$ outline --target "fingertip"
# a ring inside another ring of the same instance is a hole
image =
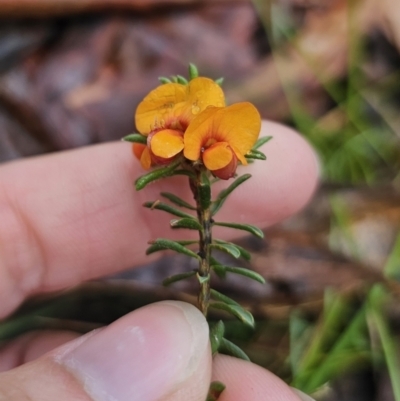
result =
[[[242,400],[251,401],[300,401],[299,398],[289,386],[276,376],[270,372],[255,364],[224,355],[218,355],[214,358],[213,365],[213,381],[220,381],[225,384],[226,388],[220,396],[219,401],[238,401]]]

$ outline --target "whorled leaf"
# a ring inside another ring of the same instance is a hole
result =
[[[178,206],[188,209],[192,210],[196,210],[196,208],[177,196],[171,193],[167,192],[161,192],[160,195],[167,199]]]
[[[229,223],[227,222],[214,222],[213,224],[218,226],[231,228],[246,231],[259,238],[264,238],[264,234],[262,230],[255,226],[248,224]]]
[[[198,77],[199,76],[199,72],[197,67],[193,63],[189,63],[189,76],[190,80],[191,80]]]
[[[189,229],[201,231],[203,229],[198,220],[192,217],[193,218],[188,218],[174,219],[170,221],[170,224],[171,228],[178,229],[180,228]]]
[[[229,195],[240,185],[246,181],[251,177],[251,174],[245,174],[241,176],[240,176],[227,188],[221,191],[218,195],[216,199],[212,202],[211,209],[211,214],[214,215],[217,213],[224,203]]]
[[[220,346],[222,338],[223,338],[225,331],[225,327],[223,321],[221,321],[221,320],[211,326],[210,329],[210,335],[209,333],[212,352],[213,355],[217,352]]]
[[[245,154],[246,159],[266,160],[267,158],[265,154],[260,151],[251,149],[246,155]]]
[[[147,137],[138,133],[132,133],[122,138],[122,141],[130,142],[134,143],[147,144]]]
[[[175,241],[170,240],[162,238],[160,238],[153,241],[152,240],[151,245],[146,251],[146,255],[148,255],[159,251],[166,250],[172,250],[179,253],[195,258],[199,260],[200,258],[196,253],[190,250],[183,245]]]
[[[234,244],[230,242],[225,241],[218,239],[214,239],[213,241],[215,244],[226,245],[234,247],[239,251],[241,257],[247,261],[250,261],[251,257],[251,254],[244,248],[238,245]]]
[[[186,85],[188,84],[188,80],[184,77],[180,75],[177,75],[177,81],[179,84]]]
[[[240,267],[235,267],[218,264],[216,265],[212,265],[211,267],[218,276],[222,278],[225,277],[227,272],[236,274],[241,275],[256,281],[262,284],[265,284],[265,279],[259,274],[249,269]]]
[[[176,216],[179,217],[191,219],[195,219],[194,216],[193,216],[165,203],[158,201],[148,201],[143,204],[144,207],[154,210],[153,209],[164,211],[171,214]]]
[[[229,297],[213,289],[211,289],[210,292],[211,298],[218,301],[226,303],[226,304],[239,306],[241,305]]]
[[[208,307],[212,308],[225,311],[229,313],[241,321],[246,325],[252,328],[254,328],[255,323],[252,314],[244,309],[239,305],[228,304],[223,302],[212,302]]]
[[[252,150],[256,150],[258,149],[266,143],[272,139],[272,136],[265,136],[267,137],[262,137],[257,140],[252,149]]]
[[[140,190],[147,186],[150,183],[154,181],[174,175],[174,172],[180,164],[182,160],[178,159],[166,167],[159,168],[152,171],[138,178],[135,182],[135,186],[136,190]]]
[[[226,387],[223,383],[216,381],[215,381],[210,384],[210,385],[206,401],[217,401],[222,393],[225,389]]]
[[[165,77],[160,77],[158,78],[161,83],[163,84],[172,83],[172,82],[169,78]]]
[[[214,249],[224,252],[237,259],[241,256],[241,252],[240,251],[234,244],[224,243],[218,243],[215,242],[211,244],[211,248]]]
[[[223,338],[220,345],[219,352],[225,354],[247,361],[250,361],[250,359],[244,351],[242,350],[236,345],[225,338]]]
[[[182,273],[171,276],[163,280],[162,284],[165,286],[167,286],[171,284],[188,278],[192,277],[196,275],[196,271],[189,271],[191,272]]]

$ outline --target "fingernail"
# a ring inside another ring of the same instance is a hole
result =
[[[298,396],[302,401],[316,401],[308,395],[297,389],[293,388],[292,389]]]
[[[108,327],[89,337],[74,348],[55,356],[56,360],[67,368],[82,384],[86,392],[96,401],[115,401],[156,400],[173,391],[193,374],[208,348],[208,326],[202,314],[194,307],[186,303],[167,301],[144,307],[118,320]]]

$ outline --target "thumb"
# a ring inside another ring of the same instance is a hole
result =
[[[211,375],[211,355],[208,339],[208,325],[201,313],[194,306],[181,302],[166,301],[141,308],[127,315],[105,328],[95,331],[62,346],[34,361],[0,375],[0,400],[17,401],[27,400],[36,401],[132,401],[162,400],[167,401],[203,401],[206,397]]]

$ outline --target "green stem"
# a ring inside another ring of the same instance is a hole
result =
[[[190,179],[190,185],[196,204],[198,220],[202,228],[199,232],[200,239],[199,242],[199,253],[200,259],[199,264],[198,275],[200,286],[200,290],[198,298],[198,307],[205,317],[207,316],[210,294],[210,264],[211,252],[212,236],[211,231],[212,225],[211,212],[210,207],[203,208],[200,191],[201,179],[202,170],[196,170],[196,179]]]

